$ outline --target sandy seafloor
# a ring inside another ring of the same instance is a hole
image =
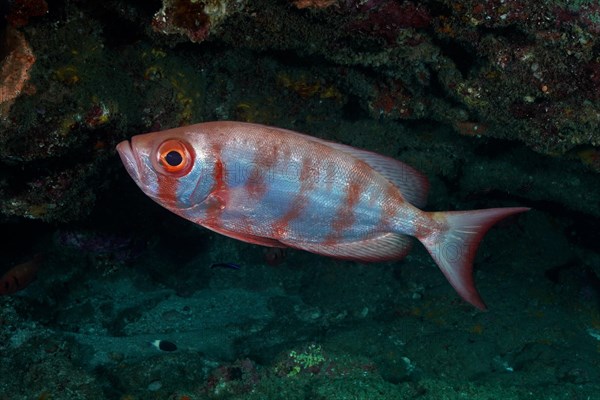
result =
[[[335,260],[289,249],[277,265],[268,265],[264,248],[219,236],[176,217],[145,198],[123,170],[115,189],[106,194],[88,220],[75,226],[50,226],[32,222],[6,224],[11,254],[41,252],[45,255],[37,280],[15,295],[0,297],[0,399],[398,399],[600,399],[600,323],[598,283],[594,270],[600,262],[593,240],[574,240],[583,235],[581,221],[552,205],[519,203],[516,199],[487,197],[453,203],[456,209],[526,205],[534,209],[499,223],[487,234],[477,254],[475,280],[490,310],[482,312],[460,300],[422,246],[416,242],[410,255],[400,262],[365,264]],[[163,351],[156,347],[157,339],[176,345],[175,351]],[[453,201],[434,197],[428,210]],[[241,268],[211,267],[212,263],[236,263]],[[81,242],[74,245],[63,237],[80,234]]]

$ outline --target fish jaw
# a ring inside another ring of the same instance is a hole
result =
[[[119,143],[116,147],[118,153],[126,170],[138,187],[149,197],[163,206],[168,207],[168,205],[160,200],[157,195],[157,174],[154,169],[151,162],[150,155],[152,148],[152,143],[145,140],[148,136],[144,135],[138,135],[131,138],[130,142],[126,140]]]
[[[129,141],[125,140],[116,145],[116,149],[119,155],[126,170],[136,183],[140,181],[139,165],[137,157],[135,155],[131,145]]]

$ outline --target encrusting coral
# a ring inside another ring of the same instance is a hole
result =
[[[14,101],[22,92],[26,83],[29,79],[29,72],[35,61],[35,57],[31,48],[23,34],[13,28],[9,27],[6,31],[6,39],[7,55],[2,62],[0,66],[0,119],[6,119]]]

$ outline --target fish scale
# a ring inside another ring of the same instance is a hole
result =
[[[413,243],[409,236],[416,237],[427,249],[446,277],[462,298],[483,310],[485,306],[474,286],[472,271],[475,252],[485,232],[500,219],[529,209],[524,207],[515,207],[449,212],[426,212],[418,209],[425,204],[428,187],[427,179],[413,168],[396,160],[378,154],[275,127],[231,121],[219,121],[199,124],[134,136],[130,142],[124,141],[116,146],[125,168],[140,188],[157,203],[188,220],[235,239],[271,247],[292,247],[328,256],[359,261],[397,260],[405,256]]]
[[[244,131],[214,136],[214,140],[219,142],[218,148],[224,149],[214,156],[222,162],[224,186],[227,193],[227,205],[219,214],[219,221],[212,221],[226,229],[258,236],[266,236],[279,240],[294,240],[303,239],[313,242],[328,240],[360,240],[364,234],[387,221],[381,221],[383,193],[392,189],[390,183],[382,177],[374,177],[376,173],[364,167],[363,162],[345,153],[331,152],[325,145],[315,142],[301,147],[301,139],[293,136],[282,137],[276,134],[264,135],[255,140],[251,148],[248,144],[247,135]],[[265,163],[265,154],[256,155],[276,140],[278,145],[267,154],[275,162]],[[351,202],[348,192],[352,187],[356,187],[358,198]],[[195,216],[200,219],[207,218],[205,214]],[[214,203],[216,208],[221,207],[221,203]],[[334,164],[333,170],[325,166]],[[215,172],[205,171],[206,176]]]

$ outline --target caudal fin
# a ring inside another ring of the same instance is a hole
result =
[[[449,282],[463,299],[480,309],[484,310],[486,307],[474,285],[473,274],[473,262],[477,248],[481,240],[490,227],[500,220],[510,215],[527,211],[530,208],[518,207],[512,208],[499,208],[465,211],[432,213],[433,219],[439,222],[444,221],[447,228],[435,231],[426,237],[419,239],[425,246]]]

